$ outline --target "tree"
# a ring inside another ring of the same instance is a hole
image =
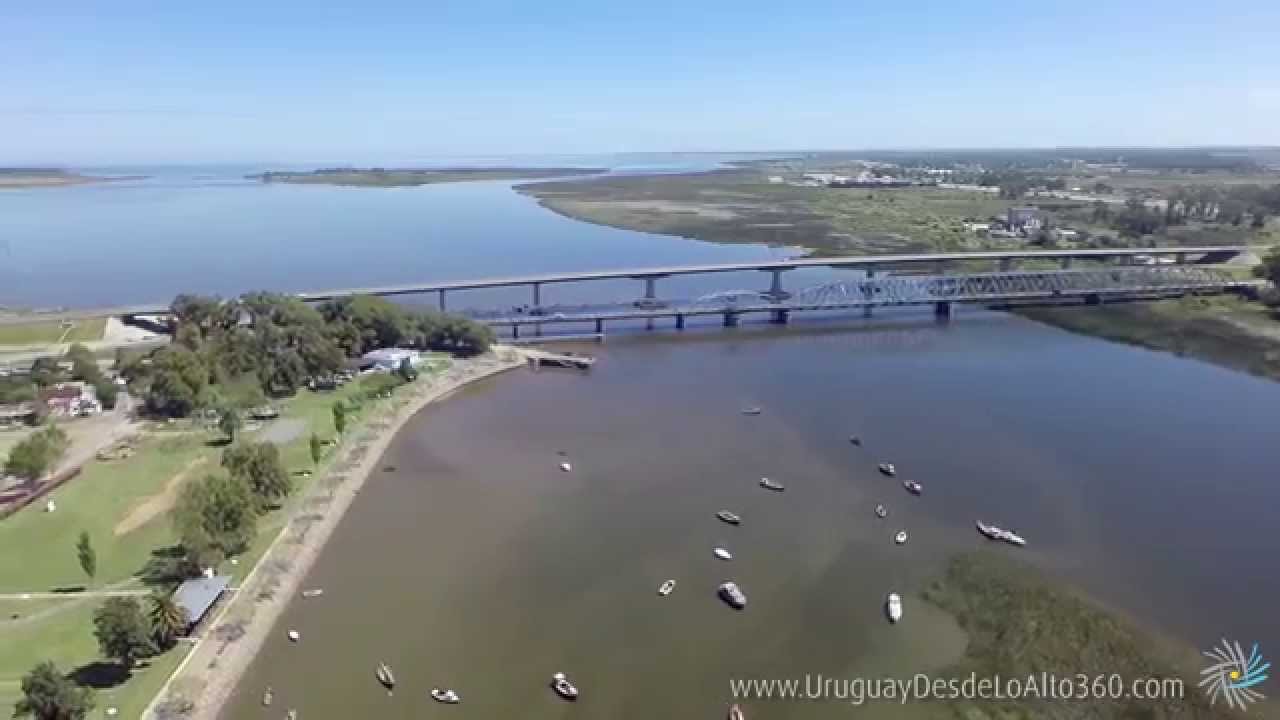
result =
[[[406,357],[401,360],[396,372],[398,376],[405,382],[411,382],[415,380],[417,376],[417,372],[414,368],[410,358]]]
[[[177,604],[171,595],[157,590],[149,597],[149,619],[154,640],[159,649],[166,650],[172,647],[175,643],[177,638],[186,630],[190,620],[185,609]]]
[[[243,425],[243,421],[238,410],[233,407],[225,406],[220,409],[219,413],[218,428],[223,434],[227,436],[228,443],[234,442],[238,433]]]
[[[292,490],[291,480],[281,461],[278,449],[274,444],[267,442],[261,443],[241,443],[228,448],[223,454],[222,464],[234,478],[239,479],[246,483],[255,497],[259,509],[265,509],[273,503],[286,497]]]
[[[313,460],[313,464],[318,465],[322,457],[323,451],[323,446],[320,438],[317,434],[313,433],[311,434],[309,446],[311,459]]]
[[[110,410],[115,408],[118,398],[118,387],[110,380],[103,378],[94,384],[95,392],[98,399],[104,409]]]
[[[80,380],[95,385],[103,379],[102,373],[92,352],[84,345],[80,343],[73,343],[65,354],[64,359],[72,362],[72,379]]]
[[[252,491],[244,480],[225,474],[209,474],[202,480],[184,485],[172,516],[174,525],[192,570],[213,566],[223,558],[244,552],[256,533],[256,504]]]
[[[340,435],[345,431],[346,425],[347,410],[342,401],[336,401],[333,406],[332,410],[334,427],[336,432]]]
[[[12,448],[4,466],[4,473],[28,479],[37,479],[53,468],[61,458],[68,445],[67,434],[54,424],[45,429],[33,434]]]
[[[1277,246],[1262,257],[1262,263],[1258,268],[1261,277],[1265,278],[1271,282],[1273,286],[1280,287],[1280,246]]]
[[[190,414],[208,383],[209,373],[199,355],[184,346],[170,345],[156,351],[151,358],[151,381],[147,396],[147,406],[155,412],[173,417],[184,417]]]
[[[132,666],[138,659],[148,657],[157,651],[148,622],[137,599],[130,597],[110,597],[95,611],[93,620],[95,628],[94,633],[98,641],[101,653],[105,656],[114,659],[127,668]]]
[[[13,718],[31,718],[35,720],[83,720],[94,709],[93,691],[77,684],[60,672],[54,663],[46,661],[37,665],[22,678],[21,684],[22,696],[15,705]]]
[[[82,531],[79,537],[76,547],[78,560],[81,567],[84,572],[88,577],[92,581],[96,575],[96,553],[90,542],[90,538],[87,531]]]

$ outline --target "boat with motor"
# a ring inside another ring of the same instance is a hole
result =
[[[922,495],[922,486],[918,482],[912,481],[904,481],[903,485],[906,490],[914,495]]]
[[[739,525],[741,522],[741,517],[732,512],[727,510],[721,510],[715,514],[719,519],[726,523],[733,525]]]
[[[747,603],[747,598],[740,588],[733,581],[727,581],[719,586],[718,591],[719,596],[728,604],[737,609],[743,609]]]
[[[905,530],[897,532],[894,538],[894,542],[899,545],[905,544],[908,539],[908,535]]]
[[[569,681],[564,673],[558,672],[553,675],[551,686],[555,692],[563,698],[572,701],[578,698],[579,692],[577,688]]]
[[[876,517],[883,519],[887,516],[887,509],[882,505],[877,505],[874,510]]]
[[[878,464],[878,468],[880,472],[887,476],[892,477],[896,475],[896,468],[894,464],[886,462]]]
[[[661,584],[658,590],[658,594],[661,596],[668,596],[674,589],[676,582],[674,579],[668,579]]]
[[[718,558],[722,560],[732,560],[732,555],[726,548],[720,547],[715,547],[713,550],[713,554]]]
[[[288,639],[292,642],[298,642],[300,639],[300,633],[296,630],[290,629],[287,634]]]
[[[460,702],[460,697],[453,689],[447,689],[433,688],[430,692],[431,697],[438,702],[446,704],[456,704]]]
[[[272,704],[274,697],[274,692],[272,687],[268,686],[264,692],[261,702],[263,706],[269,706]]]
[[[902,605],[900,596],[895,593],[891,593],[887,596],[886,605],[886,613],[889,619],[892,623],[896,623],[902,618]]]
[[[559,468],[564,472],[569,472],[573,469],[569,462],[566,461],[559,464]]]
[[[785,490],[785,486],[767,477],[762,477],[759,483],[761,487],[777,492],[781,492]]]
[[[390,691],[395,687],[396,680],[390,667],[385,663],[379,663],[375,673],[375,676],[379,682]]]

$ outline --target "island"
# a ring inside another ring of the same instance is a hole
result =
[[[313,184],[364,187],[407,187],[433,184],[493,180],[524,180],[601,174],[604,168],[566,167],[460,167],[438,168],[352,168],[339,167],[318,169],[310,171],[270,171],[245,176],[266,183]]]
[[[56,187],[146,179],[146,176],[137,175],[115,176],[93,176],[58,168],[39,168],[14,167],[10,168],[0,168],[0,189],[11,188]]]

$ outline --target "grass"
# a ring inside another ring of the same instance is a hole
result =
[[[1212,297],[1191,297],[1151,302],[1115,304],[1097,307],[1023,308],[1014,311],[1029,318],[1075,332],[1199,359],[1280,381],[1280,323],[1273,311],[1260,303],[1247,301],[1232,294]]]
[[[201,458],[208,460],[192,477],[214,468],[221,450],[207,442],[215,436],[204,431],[182,432],[166,425],[164,431],[148,436],[131,458],[107,463],[92,460],[77,479],[55,493],[59,510],[45,514],[40,503],[0,522],[0,548],[30,548],[30,552],[0,552],[0,593],[32,592],[88,584],[76,558],[75,542],[82,529],[90,533],[99,560],[95,586],[123,583],[134,586],[153,551],[171,546],[176,540],[167,513],[162,513],[130,533],[115,537],[114,528],[138,503],[161,492],[173,476]],[[18,698],[20,677],[39,661],[50,659],[66,672],[82,668],[113,671],[99,656],[90,618],[101,599],[71,595],[65,600],[0,601],[0,692],[0,707],[9,706]],[[308,442],[313,432],[325,438],[333,436],[332,405],[339,400],[354,407],[348,415],[348,435],[359,429],[363,421],[395,405],[400,398],[365,400],[359,382],[329,392],[302,392],[285,402],[280,419],[302,421],[304,430],[280,448],[286,470],[313,469]],[[184,644],[134,670],[129,678],[115,678],[99,691],[98,707],[118,706],[122,717],[138,717],[189,648]],[[295,477],[296,491],[285,506],[260,518],[257,538],[236,564],[223,567],[239,581],[253,569],[320,471],[309,478]],[[56,606],[60,609],[33,623],[11,623],[6,620],[13,611],[26,613]],[[430,371],[439,372],[449,364],[438,356],[430,360]]]
[[[970,638],[963,659],[940,675],[963,678],[974,672],[979,677],[1026,678],[1029,674],[1047,672],[1062,677],[1079,673],[1108,675],[1115,673],[1126,679],[1183,677],[1187,696],[1182,700],[1084,701],[1071,702],[1024,699],[987,702],[955,701],[948,709],[965,720],[1029,718],[1160,717],[1234,717],[1220,705],[1213,709],[1196,687],[1198,680],[1186,676],[1180,659],[1171,658],[1159,640],[1125,620],[1098,607],[1067,588],[1058,586],[1034,569],[993,553],[980,552],[953,557],[944,575],[925,590],[925,598],[953,615]]]
[[[68,329],[58,321],[41,321],[10,324],[0,324],[0,345],[22,346],[57,343],[86,342],[102,340],[107,318],[94,318],[77,321]]]

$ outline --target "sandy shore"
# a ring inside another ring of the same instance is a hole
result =
[[[214,720],[286,607],[356,495],[399,430],[416,412],[467,384],[523,365],[525,360],[519,349],[497,346],[492,353],[477,358],[454,360],[450,368],[435,378],[424,378],[401,393],[395,406],[369,417],[360,429],[349,434],[322,477],[315,479],[266,553],[213,620],[142,716],[159,720],[179,717],[197,720]]]

